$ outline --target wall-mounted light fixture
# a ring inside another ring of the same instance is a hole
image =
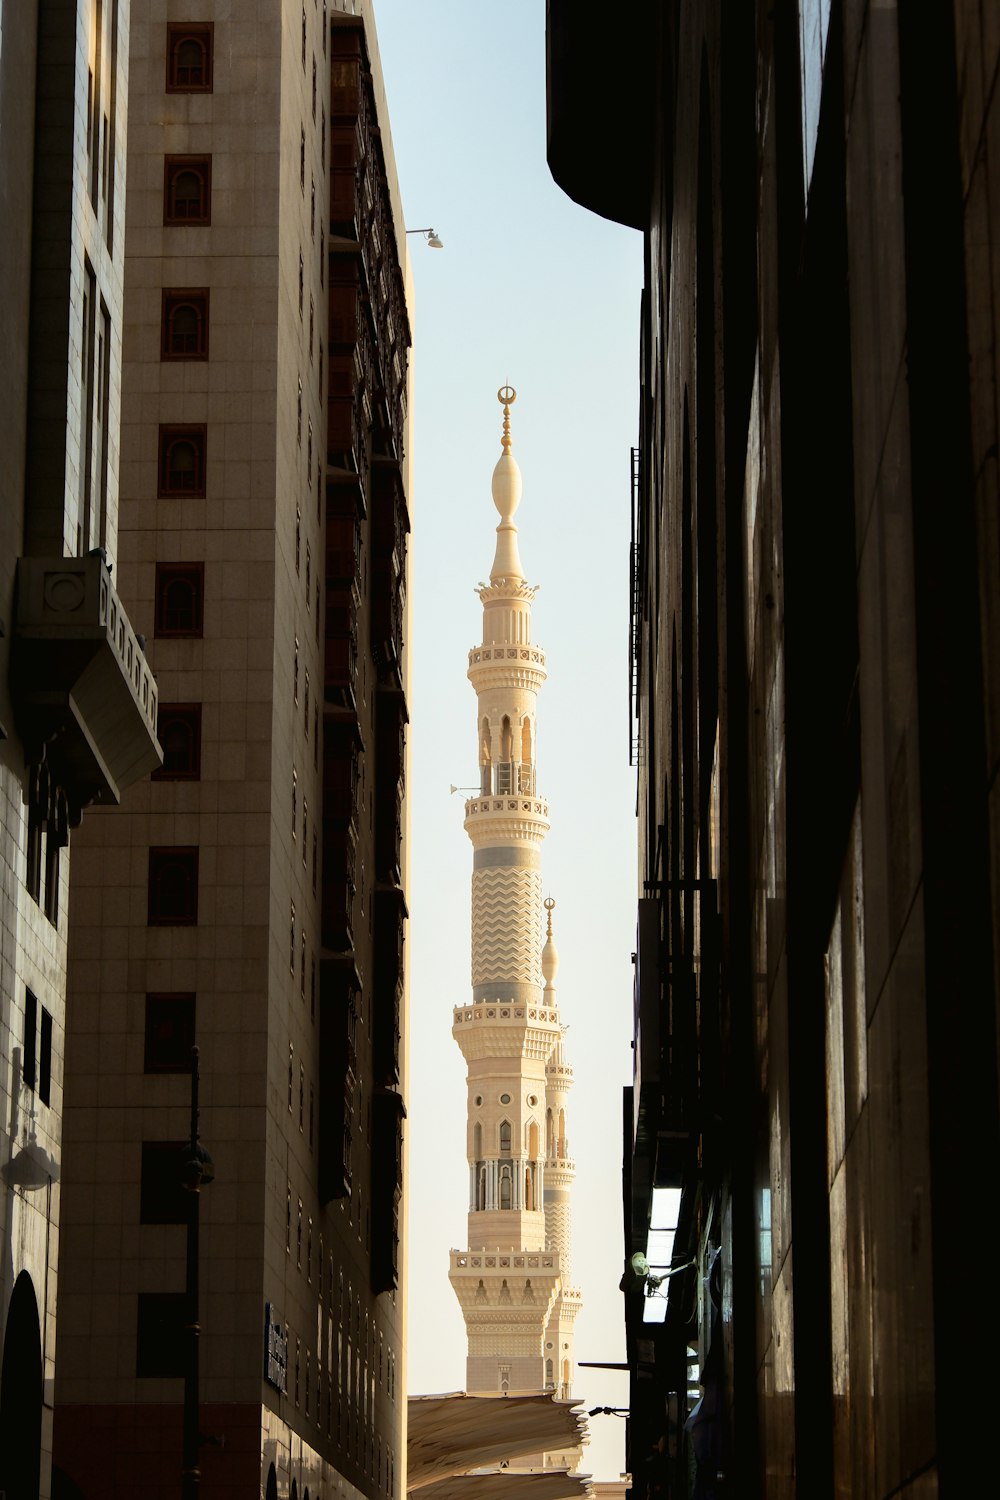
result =
[[[404,232],[408,235],[415,234],[424,235],[427,244],[430,248],[439,249],[444,247],[443,242],[438,235],[435,229],[431,228],[422,228],[418,229],[409,229]]]

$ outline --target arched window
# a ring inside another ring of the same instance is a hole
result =
[[[493,789],[492,784],[491,737],[489,719],[484,717],[482,721],[480,758],[481,762],[481,795],[489,795]]]
[[[164,222],[168,225],[183,225],[188,224],[207,225],[210,221],[210,191],[211,157],[166,157],[165,162],[165,187]]]
[[[528,1155],[530,1160],[534,1161],[538,1159],[539,1136],[538,1125],[533,1119],[528,1126]]]
[[[212,91],[212,23],[168,25],[167,92],[179,92]]]
[[[546,1155],[551,1158],[554,1154],[554,1126],[552,1109],[548,1108],[546,1112]]]
[[[552,1388],[554,1385],[554,1367],[552,1358],[548,1358],[545,1362],[545,1378],[546,1388]]]
[[[499,1186],[499,1208],[504,1209],[510,1209],[512,1205],[512,1180],[509,1166],[503,1166],[500,1171]]]
[[[159,636],[202,636],[203,569],[201,564],[179,565],[157,564],[155,632]]]
[[[558,1116],[558,1140],[557,1147],[558,1155],[562,1157],[567,1156],[566,1140],[565,1111],[560,1108]]]
[[[530,719],[526,717],[522,722],[521,731],[521,763],[518,775],[518,789],[522,794],[532,795],[534,791],[534,784],[532,762],[532,735]]]
[[[166,431],[163,435],[161,447],[160,493],[167,496],[178,495],[189,495],[196,496],[204,494],[204,434],[196,432],[171,433]]]
[[[473,1132],[473,1156],[475,1161],[481,1161],[483,1157],[482,1142],[482,1128],[481,1123],[476,1122]]]
[[[481,1211],[486,1209],[486,1170],[483,1166],[479,1171],[478,1175],[476,1208]]]
[[[533,1173],[531,1167],[525,1169],[524,1196],[524,1206],[527,1211],[533,1211],[535,1207],[533,1185]]]
[[[168,360],[205,359],[208,353],[208,317],[209,295],[207,288],[180,291],[165,290],[163,294],[161,357]]]
[[[502,721],[501,740],[501,760],[510,761],[513,757],[513,738],[510,717],[504,714]]]
[[[501,1121],[499,1128],[499,1148],[501,1153],[509,1155],[511,1151],[511,1126],[509,1121]]]

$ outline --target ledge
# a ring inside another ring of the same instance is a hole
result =
[[[77,812],[90,802],[118,803],[122,791],[163,762],[156,734],[158,689],[144,652],[115,591],[102,555],[78,558],[21,558],[18,563],[18,602],[11,672],[15,710],[30,761],[43,751]]]
[[[608,219],[642,231],[648,227],[652,177],[654,28],[649,0],[616,9],[594,0],[546,0],[547,160],[553,179],[576,203]]]

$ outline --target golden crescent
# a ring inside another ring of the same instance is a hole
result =
[[[546,910],[550,911],[555,908],[556,904],[555,899],[548,897],[543,900],[543,905]]]
[[[508,384],[503,386],[498,390],[497,395],[498,401],[505,405],[512,405],[516,400],[516,390]]]

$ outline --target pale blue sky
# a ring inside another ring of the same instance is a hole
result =
[[[446,246],[437,252],[410,238],[416,295],[411,736],[411,965],[409,1387],[414,1394],[464,1386],[465,1327],[447,1279],[448,1249],[466,1245],[465,1064],[450,1034],[452,1006],[468,998],[471,847],[462,827],[462,794],[449,795],[449,784],[476,781],[475,699],[465,675],[467,650],[480,639],[480,605],[472,589],[492,565],[497,517],[489,493],[503,419],[495,391],[508,378],[519,393],[513,412],[514,451],[524,476],[524,496],[517,518],[528,581],[542,585],[534,608],[534,636],[547,651],[549,678],[539,699],[538,788],[549,798],[552,829],[543,848],[544,883],[556,900],[559,1000],[576,1077],[568,1129],[578,1171],[575,1189],[575,1276],[585,1299],[576,1334],[576,1359],[622,1360],[621,1086],[631,1078],[632,952],[635,921],[635,775],[628,765],[627,670],[630,447],[637,441],[637,337],[642,267],[642,236],[589,215],[554,186],[545,161],[544,5],[541,0],[377,0],[376,14],[398,172],[408,225],[436,227]],[[598,1416],[586,1467],[605,1479],[623,1467],[623,1423]],[[580,1370],[574,1392],[589,1406],[626,1402],[627,1377]]]

